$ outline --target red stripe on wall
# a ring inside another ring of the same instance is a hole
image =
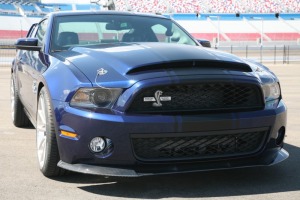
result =
[[[211,41],[214,39],[212,38],[217,38],[218,36],[218,34],[216,33],[192,33],[193,37],[197,39],[206,39]],[[222,36],[221,34],[220,36],[220,41],[225,41],[225,40]]]
[[[276,41],[295,41],[300,38],[300,34],[298,33],[265,33],[271,40]],[[254,41],[258,38],[260,38],[260,34],[256,33],[226,33],[227,36],[233,41]],[[27,33],[27,31],[11,30],[0,30],[0,39],[16,39],[22,37],[26,37]],[[212,38],[217,38],[217,33],[192,33],[193,36],[198,39],[206,39],[211,41],[214,39]],[[84,40],[92,39],[97,41],[98,37],[98,36],[94,34],[80,34],[80,38]],[[113,38],[113,34],[109,35],[109,34],[104,37],[107,38]],[[220,39],[221,41],[225,41],[225,39],[220,34]]]
[[[226,33],[227,36],[233,41],[256,41],[256,39],[261,37],[261,35],[257,33]]]
[[[298,33],[266,33],[267,36],[271,39],[277,41],[275,40],[279,41],[277,40],[286,41],[290,41],[300,39],[300,34]]]
[[[26,37],[27,33],[27,31],[11,30],[0,30],[0,39],[15,39],[23,37]]]

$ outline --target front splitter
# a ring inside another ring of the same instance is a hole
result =
[[[105,167],[92,165],[82,164],[71,164],[64,162],[60,160],[57,165],[62,168],[71,171],[85,174],[98,175],[107,176],[128,177],[138,177],[142,176],[159,175],[167,174],[186,173],[195,172],[206,171],[221,170],[230,169],[243,168],[252,167],[267,166],[271,166],[279,163],[283,161],[289,157],[289,153],[285,150],[281,149],[278,153],[276,158],[275,158],[273,162],[267,165],[253,165],[245,166],[231,167],[225,168],[225,167],[210,169],[198,169],[179,171],[161,172],[150,173],[146,173],[136,172],[135,170],[129,169],[118,168],[110,167]]]

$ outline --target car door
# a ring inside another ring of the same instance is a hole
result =
[[[19,88],[20,96],[27,113],[31,119],[35,119],[35,115],[37,98],[37,89],[38,91],[37,79],[40,73],[46,70],[47,66],[44,61],[44,56],[43,49],[42,47],[41,51],[22,50],[19,55],[18,68]],[[37,24],[34,29],[31,29],[31,33],[27,36],[29,37],[38,39],[38,46],[43,47],[44,43],[44,37],[46,32],[48,20],[46,19]]]

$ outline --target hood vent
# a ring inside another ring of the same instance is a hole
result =
[[[202,60],[200,61],[190,61],[172,62],[158,63],[156,64],[139,66],[129,70],[126,74],[131,75],[140,73],[144,73],[156,71],[169,70],[174,70],[178,69],[182,70],[187,69],[213,69],[226,70],[233,71],[248,72],[252,72],[252,70],[250,66],[244,63],[232,62],[220,61]]]

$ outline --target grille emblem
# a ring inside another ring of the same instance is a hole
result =
[[[162,103],[160,102],[167,101],[171,101],[171,97],[169,96],[162,96],[163,92],[161,90],[157,90],[154,94],[154,97],[144,97],[144,102],[153,102],[153,107],[162,107]]]

